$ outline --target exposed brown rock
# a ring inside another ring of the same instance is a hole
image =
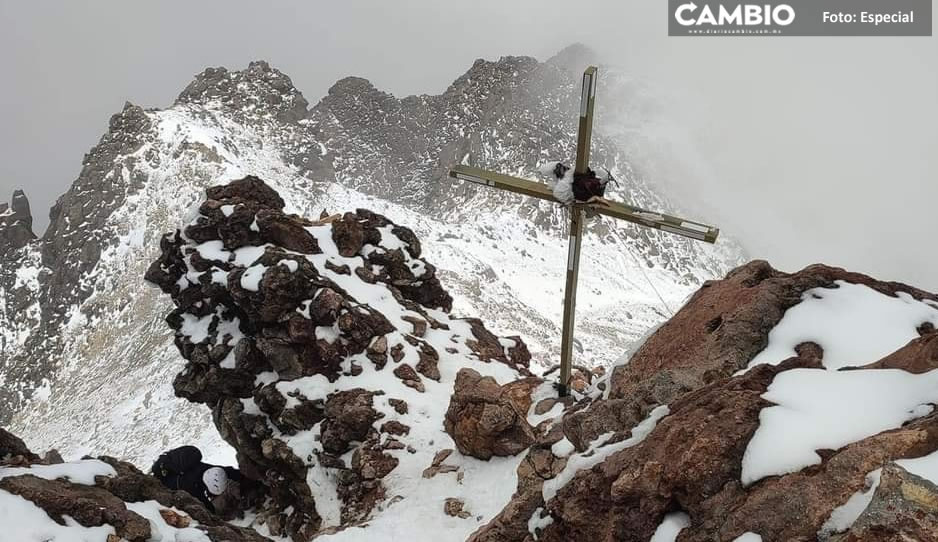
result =
[[[555,477],[558,461],[539,439],[519,468],[518,490],[506,509],[472,536],[471,541],[528,540],[527,521],[538,507],[546,508],[553,522],[539,533],[538,541],[590,540],[648,541],[666,513],[681,509],[691,517],[692,526],[679,534],[678,542],[708,542],[734,539],[747,531],[760,534],[765,542],[811,541],[835,508],[864,486],[866,475],[893,459],[924,456],[938,449],[938,413],[835,450],[819,451],[824,462],[795,473],[763,479],[746,488],[740,482],[742,456],[759,423],[759,412],[770,403],[760,397],[777,373],[797,367],[819,367],[824,354],[820,346],[806,342],[796,349],[798,356],[776,366],[758,366],[738,378],[731,376],[765,346],[769,331],[808,288],[832,285],[835,279],[864,284],[890,296],[903,291],[919,299],[935,299],[933,295],[901,284],[880,282],[864,276],[822,266],[812,266],[797,274],[784,274],[771,269],[765,262],[753,262],[702,288],[673,319],[651,336],[627,364],[614,368],[609,398],[582,402],[570,408],[559,428],[581,453],[601,434],[614,432],[609,442],[621,441],[656,405],[669,404],[670,412],[643,442],[615,453],[593,468],[580,472],[545,504],[540,490],[543,480]],[[897,368],[919,373],[936,368],[934,333],[927,333],[868,368]],[[879,540],[867,530],[859,539]]]
[[[445,418],[444,427],[453,439],[461,453],[482,459],[488,459],[493,456],[510,456],[525,450],[534,440],[533,430],[526,420],[527,408],[530,404],[530,393],[534,386],[529,381],[519,381],[502,387],[491,377],[484,377],[472,369],[461,369],[457,376],[454,392]],[[526,395],[527,406],[521,402]]]
[[[442,473],[455,472],[459,470],[456,466],[442,464],[452,453],[453,449],[442,449],[435,454],[430,466],[425,469],[422,474],[422,478],[431,478]]]
[[[471,517],[471,513],[464,509],[465,504],[462,500],[455,498],[446,498],[444,502],[444,513],[450,516],[465,519]]]
[[[167,524],[176,528],[185,528],[189,527],[191,520],[187,515],[179,514],[169,509],[163,508],[159,510],[160,515]]]
[[[732,271],[724,280],[707,282],[692,297],[678,313],[651,336],[633,356],[628,364],[613,369],[610,398],[631,398],[637,396],[651,405],[667,403],[674,397],[720,378],[724,378],[745,367],[752,358],[766,346],[769,332],[781,319],[787,309],[800,302],[803,292],[816,287],[834,287],[837,280],[865,285],[886,295],[905,292],[917,299],[938,300],[935,295],[900,283],[878,281],[868,276],[822,265],[814,265],[792,274],[776,271],[765,261],[753,261]]]
[[[20,464],[37,461],[40,458],[31,452],[22,440],[18,437],[0,427],[0,465],[7,464]]]

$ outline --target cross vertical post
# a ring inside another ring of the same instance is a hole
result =
[[[569,237],[569,247],[567,265],[563,317],[562,334],[560,378],[558,385],[559,396],[563,397],[568,395],[572,368],[574,327],[575,323],[575,310],[579,263],[584,219],[584,211],[581,205],[575,204],[570,207],[571,219]]]
[[[564,397],[568,395],[573,362],[573,341],[575,326],[575,311],[580,252],[584,219],[584,208],[579,204],[572,204],[570,208],[570,228],[562,329],[560,380],[558,384],[559,396]],[[576,155],[575,174],[587,173],[589,163],[595,94],[598,73],[596,66],[590,66],[585,70],[582,81],[580,109]]]
[[[598,74],[596,66],[591,66],[584,72],[582,84],[576,155],[575,172],[581,174],[587,172],[589,164],[594,105]]]
[[[563,313],[560,376],[557,386],[560,396],[566,396],[570,393],[575,325],[575,312],[579,262],[584,223],[587,218],[600,215],[700,241],[714,244],[719,236],[719,229],[706,224],[658,212],[643,209],[624,202],[604,201],[600,204],[580,201],[573,202],[559,201],[555,196],[550,186],[525,179],[483,169],[466,164],[453,165],[449,173],[452,178],[547,201],[566,205],[570,213],[569,245]],[[575,174],[586,174],[589,170],[590,153],[594,104],[598,75],[596,67],[591,66],[584,72],[582,84],[576,155]]]

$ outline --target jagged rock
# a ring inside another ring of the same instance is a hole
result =
[[[359,222],[357,216],[351,213],[346,213],[341,219],[333,222],[332,237],[335,242],[340,254],[345,257],[351,257],[358,254],[362,247],[364,242],[364,232],[362,226]]]
[[[28,200],[23,190],[16,190],[13,194],[12,201],[9,207],[6,203],[0,204],[0,256],[23,247],[36,238],[32,230],[33,217],[32,217]]]
[[[481,365],[499,363],[524,371],[530,356],[520,339],[497,338],[476,319],[470,325],[476,340],[449,329],[450,316],[430,309],[449,309],[451,299],[435,276],[435,267],[418,259],[421,246],[411,231],[363,208],[332,221],[313,221],[283,212],[284,200],[259,179],[250,177],[207,190],[208,199],[199,208],[199,215],[183,231],[163,236],[160,253],[145,276],[172,297],[176,307],[165,320],[175,332],[175,343],[188,363],[173,382],[177,395],[212,406],[218,433],[236,449],[239,466],[246,475],[267,485],[271,497],[258,513],[271,530],[304,542],[317,534],[364,520],[385,496],[384,478],[402,462],[394,452],[416,453],[415,423],[434,423],[408,410],[406,385],[419,392],[443,384],[440,364],[458,359]],[[324,513],[317,502],[323,487],[308,482],[311,467],[331,471],[341,511]],[[443,360],[430,340],[430,326],[445,344],[462,341],[466,352],[476,346],[485,356],[452,355]],[[529,406],[530,400],[518,386],[508,386],[500,400]],[[395,398],[385,398],[383,389],[375,389],[375,372],[384,370],[388,384],[397,383]],[[361,263],[353,276],[338,263],[356,257]],[[368,389],[352,384],[367,372]]]
[[[528,379],[501,386],[492,377],[484,377],[472,369],[461,369],[457,375],[455,388],[446,416],[444,424],[446,430],[454,440],[461,453],[481,459],[488,459],[493,456],[512,456],[524,450],[534,441],[534,433],[526,418],[527,408],[530,404],[530,393],[541,381],[537,379]],[[528,397],[526,407],[522,401],[524,397]]]
[[[127,510],[124,501],[102,488],[71,483],[59,480],[47,480],[29,475],[0,479],[0,490],[22,497],[40,507],[54,519],[61,520],[63,515],[67,515],[86,528],[108,524],[115,527],[117,535],[131,542],[145,542],[152,537],[149,520]]]
[[[465,320],[471,327],[475,340],[469,341],[469,345],[482,360],[489,361],[494,360],[509,364],[519,369],[526,369],[531,359],[530,354],[520,337],[508,337],[501,340],[490,332],[483,327],[481,320],[470,318]],[[501,341],[511,342],[511,346],[505,346]]]
[[[724,280],[706,282],[675,315],[645,341],[626,364],[614,367],[609,382],[608,402],[567,415],[563,421],[569,437],[579,451],[599,435],[638,424],[656,405],[667,404],[683,394],[728,377],[745,366],[767,344],[769,331],[780,321],[786,310],[801,301],[803,293],[812,288],[833,286],[839,280],[865,285],[889,296],[903,291],[916,299],[938,300],[935,295],[900,283],[878,281],[868,276],[822,265],[814,265],[792,274],[777,271],[763,261],[753,261],[730,272]]]
[[[246,70],[238,72],[230,72],[224,68],[208,68],[198,75],[182,92],[177,99],[177,103],[188,104],[208,104],[214,102],[219,102],[235,111],[248,111],[256,109],[272,110],[277,118],[283,122],[294,123],[308,116],[308,103],[293,85],[289,77],[270,67],[266,61],[256,61],[250,63]]]
[[[326,419],[323,423],[322,436],[322,443],[325,451],[339,456],[347,451],[352,441],[364,441],[373,427],[373,423],[380,417],[373,407],[373,401],[374,393],[360,388],[341,392],[331,395],[326,402],[325,411]]]
[[[891,462],[883,468],[879,485],[874,493],[872,500],[847,533],[830,538],[830,542],[896,542],[938,540],[938,486],[911,473]]]

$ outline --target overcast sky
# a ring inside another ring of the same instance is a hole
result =
[[[495,59],[503,55],[530,55],[544,60],[569,43],[581,42],[653,86],[670,107],[634,127],[643,131],[646,155],[635,158],[686,203],[744,243],[751,253],[789,272],[818,261],[938,290],[938,253],[935,248],[938,200],[938,42],[933,38],[668,38],[665,0],[539,0],[276,2],[202,1],[128,2],[124,0],[41,2],[0,0],[0,55],[3,79],[0,89],[0,195],[4,201],[15,187],[26,188],[41,231],[50,205],[78,175],[82,156],[106,130],[107,119],[128,100],[146,107],[167,107],[193,76],[207,66],[245,67],[252,59],[265,59],[289,75],[311,103],[315,103],[337,78],[360,75],[393,94],[440,93],[477,58]]]

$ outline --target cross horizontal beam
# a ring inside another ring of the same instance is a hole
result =
[[[595,213],[653,228],[670,233],[714,244],[719,235],[719,229],[705,224],[661,213],[649,211],[631,205],[615,202],[608,202],[608,205],[598,204],[581,204]],[[560,204],[561,202],[554,197],[550,188],[545,184],[465,165],[456,165],[449,173],[450,177],[549,201]]]

